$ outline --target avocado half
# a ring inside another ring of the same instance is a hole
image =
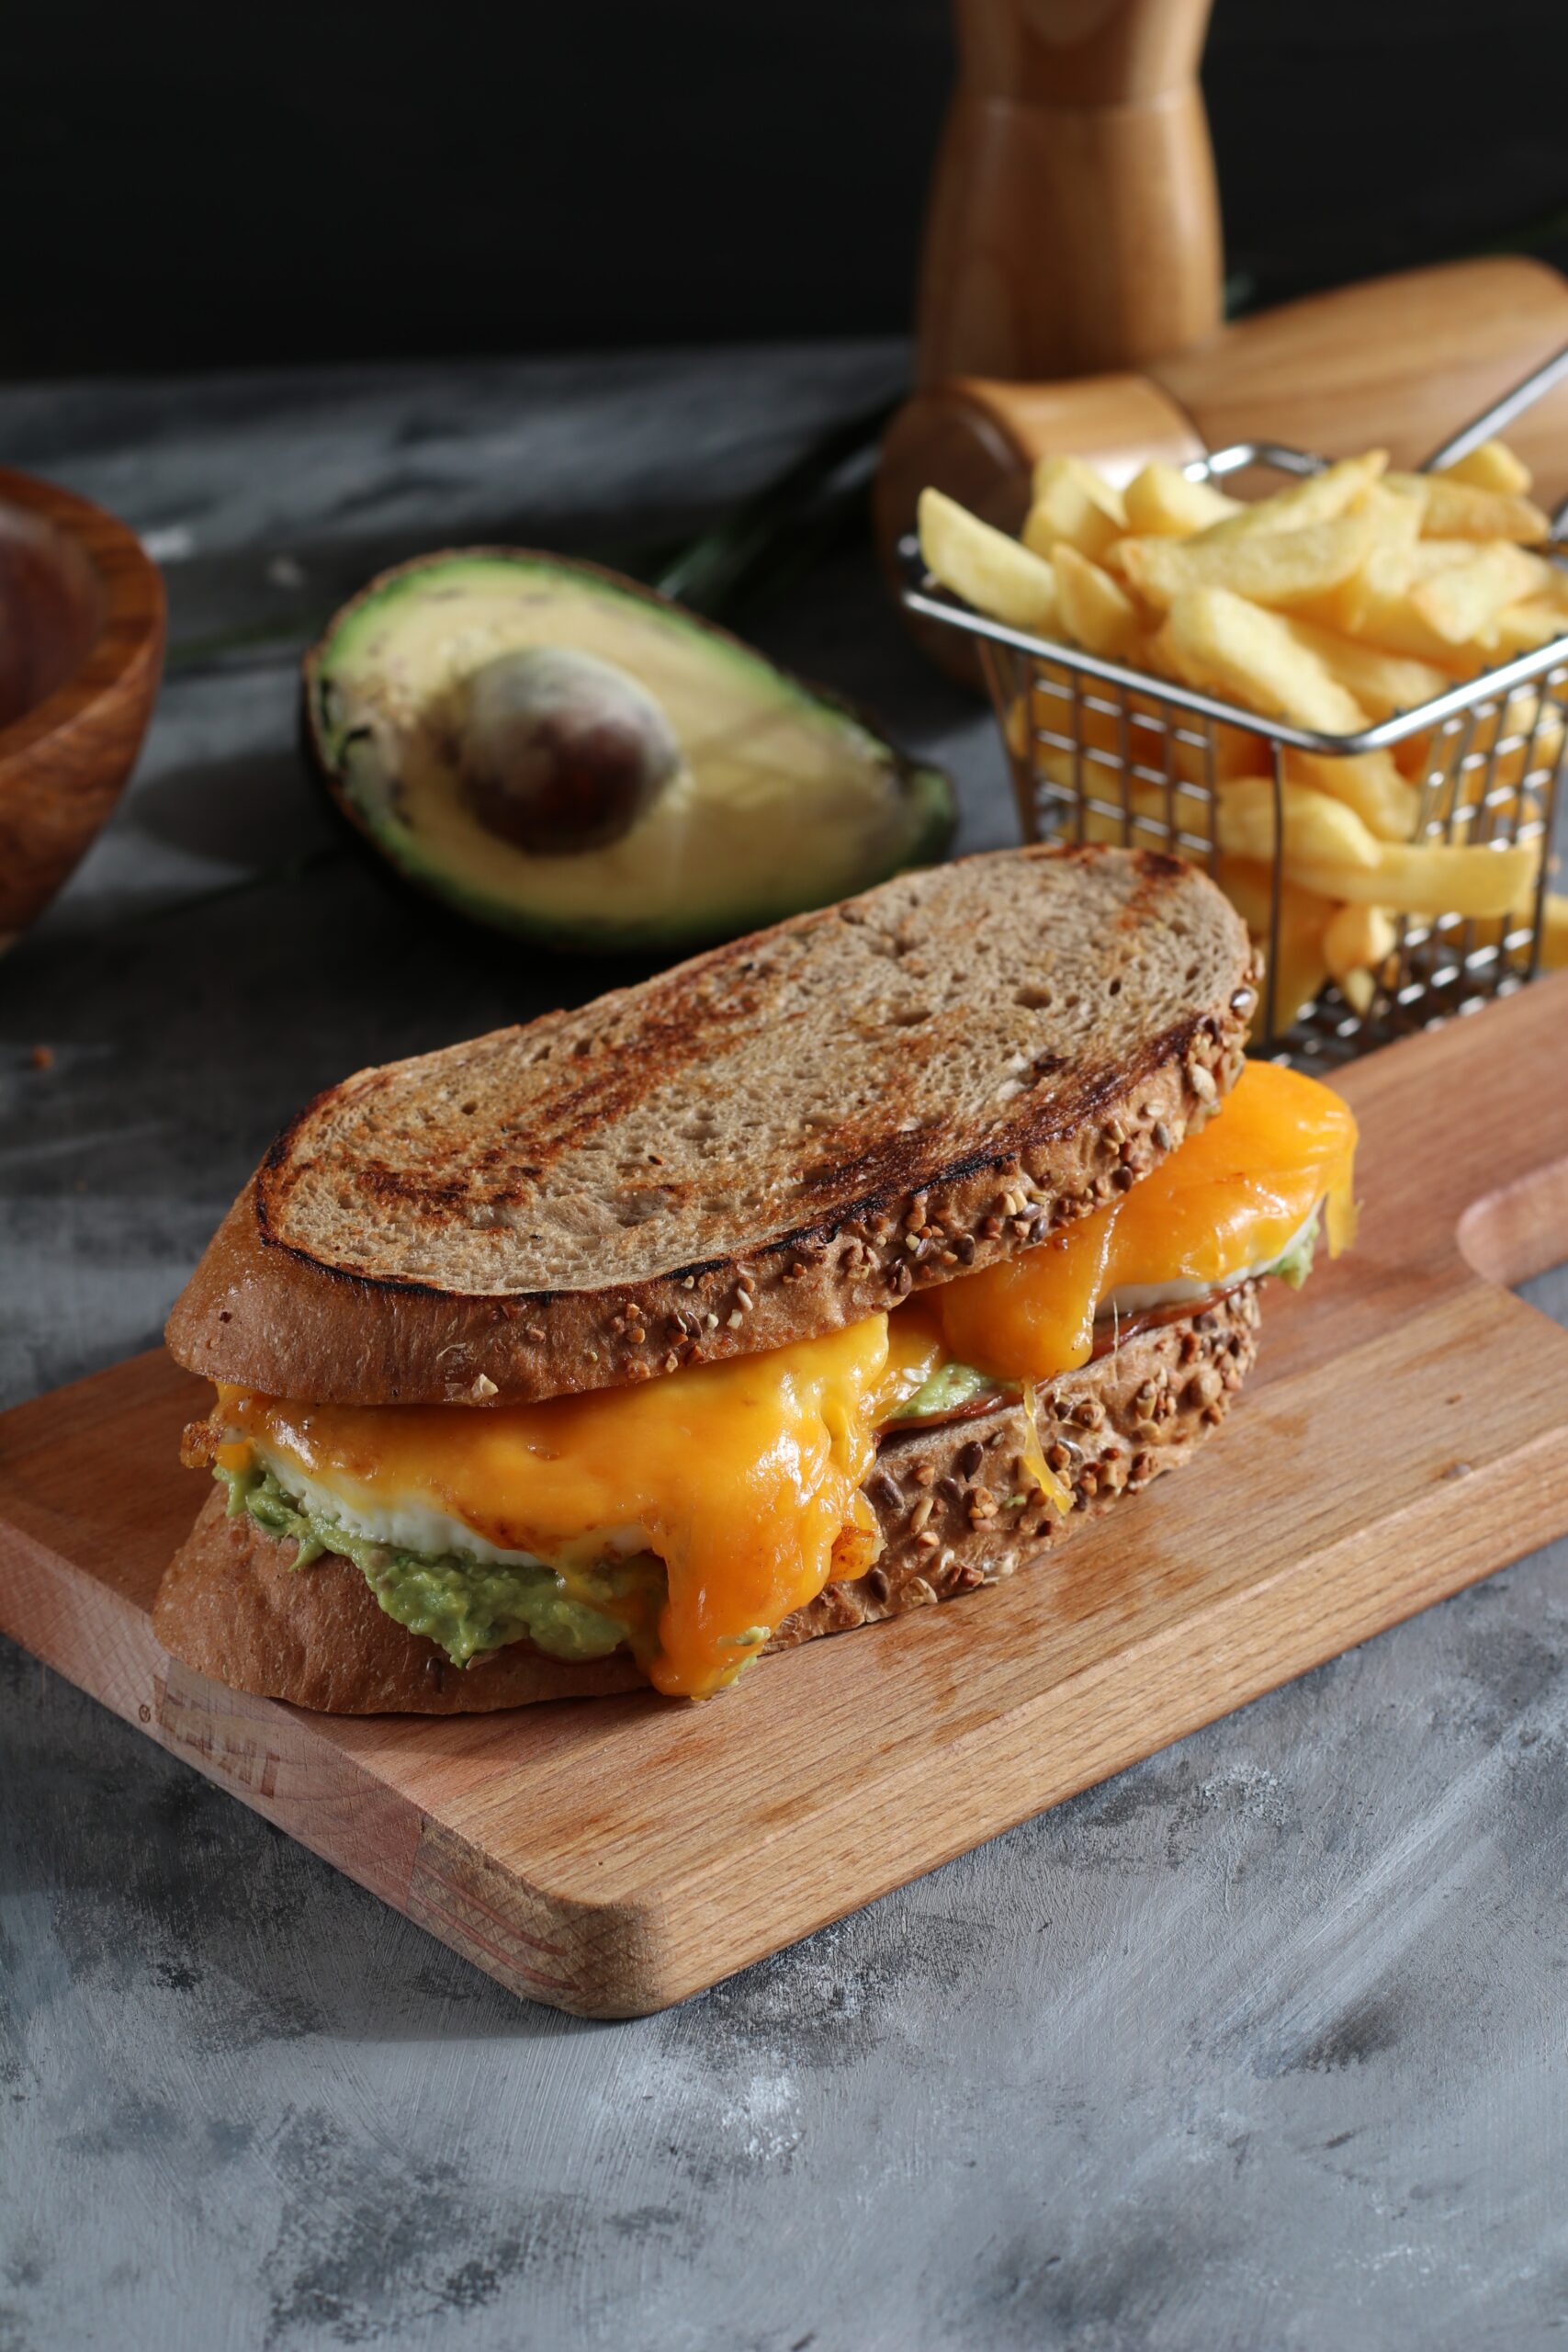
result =
[[[434,553],[380,575],[336,615],[302,666],[306,751],[340,810],[403,878],[469,918],[549,945],[614,952],[682,948],[724,938],[835,899],[943,854],[952,839],[955,803],[945,774],[910,762],[853,709],[783,672],[728,633],[629,579],[588,563],[525,549],[479,548]],[[567,854],[533,853],[487,825],[464,785],[455,718],[473,675],[499,657],[546,645],[588,654],[626,673],[660,704],[680,748],[679,766],[619,838]]]

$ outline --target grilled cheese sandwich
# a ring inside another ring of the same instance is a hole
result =
[[[488,1654],[490,1634],[510,1624],[547,1650],[554,1634],[567,1657],[623,1644],[659,1691],[705,1698],[733,1681],[791,1613],[810,1605],[830,1579],[861,1576],[875,1563],[883,1540],[864,1491],[882,1438],[957,1366],[971,1375],[973,1396],[1022,1396],[1086,1363],[1126,1319],[1203,1301],[1301,1257],[1322,1213],[1335,1253],[1352,1232],[1353,1117],[1329,1089],[1286,1069],[1252,1063],[1213,1114],[1145,1175],[1019,1253],[822,1335],[631,1385],[484,1409],[430,1404],[367,1406],[298,1403],[224,1382],[190,1449],[228,1480],[236,1510],[283,1500],[302,1547],[362,1554],[381,1605],[460,1665]],[[487,1611],[449,1607],[453,1573],[500,1594]],[[1027,1475],[1058,1510],[1072,1499],[1036,1446]],[[541,1578],[563,1610],[525,1606]],[[433,1585],[429,1562],[452,1564]]]

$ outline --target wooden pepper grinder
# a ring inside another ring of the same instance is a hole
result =
[[[932,483],[1009,530],[1022,523],[1033,462],[1047,452],[1080,453],[1122,482],[1153,456],[1180,463],[1236,440],[1273,440],[1333,457],[1380,445],[1409,467],[1568,340],[1568,284],[1548,266],[1519,258],[1475,260],[1396,274],[1222,324],[1219,215],[1206,122],[1196,76],[1209,0],[954,0],[962,73],[938,157],[920,277],[916,391],[888,429],[875,492],[876,538],[891,581],[920,488]],[[1549,507],[1568,490],[1568,383],[1547,394],[1508,430]],[[930,630],[922,639],[945,666],[971,674],[972,651],[955,632]]]
[[[954,0],[960,73],[935,167],[919,293],[917,382],[927,386],[955,374],[1040,381],[1135,365],[1195,344],[1222,322],[1222,236],[1212,149],[1197,74],[1210,0]]]

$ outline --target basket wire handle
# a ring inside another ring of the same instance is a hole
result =
[[[1466,456],[1568,375],[1568,345],[1564,345],[1445,440],[1424,459],[1417,470],[1427,472],[1442,469]],[[1554,533],[1568,504],[1566,498],[1552,517]]]

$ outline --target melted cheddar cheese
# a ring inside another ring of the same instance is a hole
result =
[[[1278,1258],[1325,1199],[1332,1248],[1348,1238],[1355,1124],[1343,1103],[1315,1082],[1269,1065],[1250,1065],[1217,1114],[1125,1194],[1018,1257],[822,1338],[627,1386],[527,1406],[358,1408],[293,1403],[221,1385],[214,1416],[219,1469],[243,1476],[264,1464],[284,1487],[328,1498],[349,1523],[375,1528],[419,1515],[476,1539],[488,1555],[547,1562],[566,1591],[609,1552],[647,1551],[665,1565],[663,1606],[626,1612],[624,1637],[651,1683],[669,1695],[707,1696],[732,1679],[787,1615],[815,1599],[830,1577],[863,1574],[881,1546],[874,1516],[860,1490],[875,1460],[878,1430],[946,1363],[956,1361],[1021,1386],[1032,1413],[1032,1385],[1089,1360],[1098,1308],[1120,1291],[1176,1283],[1213,1290]],[[1035,1445],[1025,1455],[1037,1484],[1064,1509],[1068,1500]]]
[[[1097,1313],[1116,1294],[1186,1283],[1197,1296],[1275,1262],[1325,1201],[1332,1252],[1346,1245],[1354,1227],[1351,1186],[1357,1126],[1347,1104],[1316,1081],[1279,1065],[1251,1063],[1214,1115],[1130,1190],[1026,1252],[930,1292],[920,1305],[940,1329],[946,1355],[1007,1379],[1045,1380],[1090,1360]]]
[[[814,1600],[828,1580],[835,1545],[846,1530],[864,1537],[851,1575],[870,1565],[876,1548],[874,1516],[859,1490],[875,1461],[877,1419],[868,1407],[887,1363],[886,1317],[877,1316],[828,1337],[624,1388],[488,1410],[431,1405],[379,1408],[299,1405],[220,1387],[219,1414],[235,1439],[218,1453],[220,1468],[243,1469],[254,1441],[285,1476],[290,1464],[360,1510],[392,1498],[413,1498],[469,1527],[499,1549],[545,1559],[566,1576],[601,1556],[604,1530],[636,1528],[666,1566],[668,1593],[655,1628],[628,1624],[626,1637],[650,1681],[666,1693],[705,1697],[730,1679],[790,1611]]]

